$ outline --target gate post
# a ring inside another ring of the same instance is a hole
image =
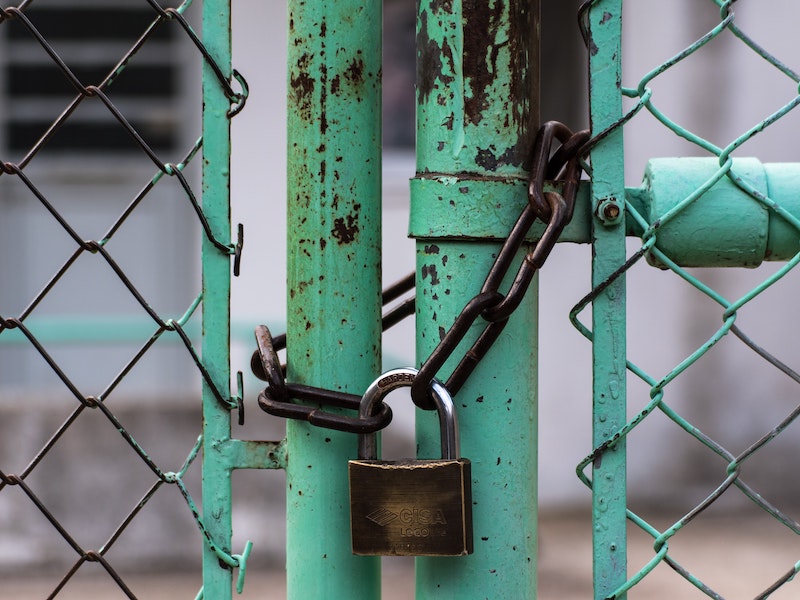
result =
[[[290,0],[288,43],[288,279],[287,358],[290,381],[361,394],[379,373],[381,329],[381,264],[380,260],[381,138],[380,130],[381,0]],[[287,424],[287,583],[289,599],[332,598],[372,599],[380,596],[380,559],[351,555],[347,461],[357,453],[356,436],[289,420]]]
[[[206,61],[203,66],[203,211],[210,225],[218,232],[230,232],[230,121],[226,115],[232,104],[224,93],[211,65]],[[202,382],[203,422],[202,505],[205,526],[211,539],[220,540],[224,551],[231,552],[232,512],[231,466],[219,457],[218,449],[231,440],[230,410],[219,402],[208,383]],[[218,389],[227,391],[230,386],[230,289],[231,257],[220,252],[205,235],[202,239],[202,284],[203,294],[202,311],[203,333],[202,352],[203,360]],[[231,17],[229,0],[206,0],[203,5],[203,29],[205,46],[228,78],[231,72]],[[231,597],[232,569],[221,566],[219,557],[210,544],[203,545],[203,597],[223,600]]]
[[[420,0],[417,18],[417,173],[411,185],[411,233],[417,240],[417,357],[425,360],[466,303],[479,291],[501,242],[487,233],[484,221],[496,216],[486,206],[515,207],[517,215],[524,205],[529,153],[538,120],[538,0],[510,0],[492,3],[481,0]],[[474,554],[466,557],[417,558],[417,598],[534,598],[536,594],[537,502],[537,283],[535,279],[527,296],[487,356],[454,399],[460,423],[462,454],[472,460],[473,494]],[[417,439],[420,457],[439,456],[438,422],[433,414],[417,411]],[[458,349],[437,378],[446,379],[460,353]],[[468,348],[483,325],[480,319],[461,347]],[[452,216],[432,223],[436,214]],[[452,218],[453,214],[470,215],[464,219]]]
[[[626,303],[625,274],[615,279],[592,302],[593,360],[593,447],[598,448],[626,423]],[[625,438],[621,437],[614,445],[604,449],[594,457],[592,468],[594,598],[604,598],[613,593],[627,578],[626,517],[626,459]],[[593,171],[592,182],[593,247],[592,286],[597,287],[607,280],[625,260],[625,199],[622,128],[617,127],[591,150]],[[622,117],[621,67],[622,0],[599,0],[590,6],[588,16],[589,21],[591,126],[594,137],[615,123]]]

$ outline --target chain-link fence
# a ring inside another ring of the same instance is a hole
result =
[[[595,186],[606,186],[610,168],[621,181],[622,133],[650,116],[684,142],[683,152],[695,158],[650,160],[642,187],[625,191],[627,227],[641,239],[611,264],[591,292],[570,312],[574,326],[597,344],[596,332],[608,324],[596,315],[591,327],[583,310],[627,283],[630,291],[642,281],[640,274],[654,264],[665,271],[650,296],[651,306],[628,307],[633,314],[649,316],[629,321],[627,339],[627,420],[603,431],[605,391],[595,392],[595,448],[578,467],[579,478],[589,487],[603,486],[604,492],[595,493],[595,598],[647,594],[648,576],[654,569],[670,567],[687,582],[682,597],[746,597],[796,597],[791,583],[800,566],[796,551],[759,582],[706,576],[715,560],[725,565],[727,556],[709,556],[703,564],[687,564],[682,560],[697,522],[734,509],[735,519],[755,519],[777,544],[800,533],[795,511],[792,451],[798,414],[796,390],[782,386],[781,378],[800,383],[791,355],[778,357],[760,339],[786,351],[783,336],[793,336],[791,310],[784,302],[798,261],[800,223],[794,200],[798,180],[795,164],[766,164],[748,157],[754,142],[784,127],[799,103],[797,71],[769,51],[776,39],[748,33],[754,12],[762,11],[758,23],[792,19],[774,6],[747,6],[742,2],[654,3],[648,16],[670,24],[677,11],[691,11],[685,31],[668,39],[684,38],[671,57],[648,66],[630,81],[603,80],[603,52],[613,75],[618,66],[619,22],[627,17],[620,2],[586,1],[581,8],[581,24],[592,59],[594,132],[605,163],[594,153]],[[601,465],[626,444],[628,456],[648,455],[664,476],[649,478],[645,496],[662,504],[660,512],[625,501],[626,493],[637,498],[637,478],[611,480]],[[650,535],[654,552],[646,564],[630,564],[627,572],[604,534],[615,506],[627,512],[631,536]],[[683,329],[696,345],[681,357],[670,347],[654,352],[671,328]],[[693,99],[695,114],[708,115],[689,124],[674,116],[675,88]],[[690,286],[688,305],[666,305],[657,298],[672,285]],[[762,81],[758,105],[745,105],[735,89]],[[621,94],[627,100],[610,125],[602,124],[602,108],[614,107]],[[798,161],[796,147],[784,144],[771,149],[785,161]],[[647,23],[625,23],[629,27],[646,27],[650,41],[670,31]],[[722,271],[713,267],[753,267],[768,259],[786,261],[744,273],[738,268]],[[674,431],[668,439],[653,434],[668,423]],[[607,345],[594,351],[614,355],[619,349]],[[621,573],[623,581],[609,582],[608,572]],[[627,57],[638,51],[621,41]],[[743,531],[739,544],[755,544]],[[669,440],[667,447],[653,447],[657,439]],[[711,126],[726,114],[722,129]],[[766,70],[769,84],[755,75]],[[671,460],[685,469],[670,468]]]
[[[125,556],[133,554],[140,568],[161,564],[177,550],[150,537],[155,529],[169,539],[177,529],[192,529],[196,543],[185,552],[194,555],[200,543],[230,571],[242,566],[248,552],[234,554],[225,527],[209,526],[198,510],[197,457],[204,443],[199,414],[188,424],[168,406],[164,394],[199,396],[195,381],[202,379],[207,397],[224,415],[239,412],[241,399],[228,391],[228,360],[197,349],[199,310],[222,300],[199,293],[199,245],[222,263],[222,279],[228,278],[228,262],[239,258],[242,240],[229,241],[226,220],[211,219],[197,195],[202,149],[199,86],[183,65],[201,66],[226,107],[207,118],[225,124],[244,105],[246,85],[217,55],[225,37],[206,30],[203,43],[194,31],[201,12],[189,2],[169,5],[150,0],[63,3],[41,0],[0,8],[0,67],[3,71],[0,128],[0,368],[3,420],[0,442],[0,573],[27,560],[54,571],[51,596],[56,596],[83,572],[103,570],[126,597],[136,597]],[[706,160],[651,163],[644,187],[626,190],[627,227],[640,238],[620,261],[611,254],[591,292],[571,311],[573,323],[590,340],[596,328],[587,326],[584,308],[601,303],[626,277],[631,290],[653,263],[698,298],[686,324],[671,306],[659,305],[658,314],[629,324],[627,421],[595,439],[595,448],[577,469],[582,482],[595,488],[615,449],[625,444],[634,463],[641,447],[652,451],[651,427],[672,427],[670,447],[655,449],[663,475],[646,495],[637,494],[637,476],[599,482],[620,492],[613,498],[632,525],[629,535],[651,537],[654,556],[645,564],[630,564],[624,582],[615,581],[602,598],[646,593],[649,573],[667,566],[686,579],[686,592],[714,598],[789,594],[800,563],[792,556],[746,590],[705,576],[706,564],[687,564],[680,558],[696,523],[732,506],[742,518],[757,518],[780,539],[800,534],[790,494],[798,489],[791,476],[792,429],[800,410],[778,378],[800,383],[790,359],[757,340],[771,328],[776,338],[792,336],[790,313],[773,309],[768,299],[783,295],[799,258],[800,210],[793,209],[794,170],[744,158],[754,142],[768,136],[796,113],[798,74],[769,51],[773,40],[749,33],[748,23],[734,12],[745,4],[707,0],[688,9],[697,15],[682,47],[622,83],[626,114],[606,125],[595,114],[594,171],[622,173],[620,134],[650,116],[685,143],[686,152]],[[670,116],[667,89],[685,82],[685,67],[712,53],[703,89],[686,89],[711,116],[723,114],[744,124],[738,133],[720,140],[704,121],[689,125]],[[722,94],[720,73],[739,74],[728,50],[745,49],[771,77],[761,115],[721,109],[737,100],[732,90]],[[623,18],[620,1],[594,0],[581,7],[581,21],[592,58],[606,51],[598,31]],[[684,357],[669,348],[651,357],[668,327],[684,327],[699,341]],[[174,438],[165,449],[130,407],[168,425]],[[247,461],[222,443],[229,465],[264,466],[281,458],[266,452]],[[596,572],[620,571],[614,550],[596,546]],[[767,257],[785,261],[751,271],[707,269],[721,264],[754,267]],[[216,306],[213,321],[227,346],[227,306]],[[12,412],[45,413],[48,418],[24,427]],[[670,459],[695,463],[692,474],[667,469]],[[124,446],[126,464],[109,462],[111,444]],[[730,360],[747,379],[733,379],[718,363]],[[136,497],[114,493],[122,478],[138,490]],[[654,1],[654,14],[662,18],[677,6]],[[604,333],[595,354],[616,353]],[[635,501],[642,496],[662,502],[658,512]],[[624,237],[611,210],[609,235]],[[595,85],[591,102],[596,108],[604,101]],[[609,524],[597,509],[595,531]],[[612,98],[621,91],[612,84],[602,94]],[[63,448],[78,448],[65,465]],[[675,487],[691,488],[690,496],[673,494]],[[226,181],[227,171],[219,167],[214,176]],[[789,21],[786,7],[774,17]],[[792,147],[780,154],[795,161]],[[216,498],[229,509],[230,496]],[[211,507],[205,514],[223,521]],[[597,66],[592,81],[603,81]]]
[[[199,306],[227,320],[227,299],[205,301],[199,288],[200,248],[238,264],[242,240],[231,242],[223,220],[212,223],[197,191],[203,153],[203,132],[214,119],[223,125],[243,107],[247,89],[240,75],[227,76],[224,58],[218,63],[195,30],[202,11],[189,2],[116,1],[110,2],[28,2],[0,7],[2,91],[0,186],[1,231],[0,292],[0,406],[4,415],[0,448],[1,573],[33,565],[41,569],[37,577],[52,579],[52,598],[86,572],[104,571],[126,597],[137,597],[124,573],[171,563],[192,563],[202,539],[226,569],[244,568],[244,558],[229,551],[230,540],[218,538],[206,526],[190,488],[199,485],[195,460],[203,443],[199,409],[189,425],[173,400],[191,399],[198,410],[198,376],[223,413],[240,409],[240,400],[227,391],[227,367],[199,358]],[[229,106],[201,122],[200,66],[208,87],[220,90]],[[192,547],[176,548],[169,540],[188,528],[194,530]],[[229,26],[220,14],[217,44],[223,48]],[[154,429],[171,432],[167,441],[153,434]]]

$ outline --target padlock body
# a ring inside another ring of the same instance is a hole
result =
[[[471,464],[469,459],[455,459],[388,461],[358,459],[349,461],[352,546],[355,555],[458,556],[473,553],[471,478]]]

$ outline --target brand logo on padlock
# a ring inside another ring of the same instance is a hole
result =
[[[386,526],[394,520],[399,517],[399,514],[384,508],[381,508],[367,515],[366,518],[380,526]]]
[[[444,386],[435,379],[431,386],[431,396],[439,414],[443,459],[386,461],[377,459],[377,443],[375,434],[359,435],[359,459],[349,462],[351,509],[351,524],[353,553],[363,555],[461,556],[473,552],[471,506],[471,462],[459,457],[458,428],[452,399]],[[378,410],[383,399],[393,390],[413,383],[417,370],[410,368],[388,371],[369,387],[362,398],[359,414],[367,416]]]
[[[401,522],[408,524],[420,524],[424,525],[435,524],[447,524],[444,513],[441,509],[413,508],[409,508],[401,511],[399,515]]]

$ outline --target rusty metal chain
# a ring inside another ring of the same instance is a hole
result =
[[[258,403],[261,409],[274,416],[304,420],[317,426],[356,433],[372,433],[385,427],[391,422],[392,414],[388,405],[384,404],[370,418],[352,417],[336,412],[325,411],[323,407],[328,406],[349,409],[358,412],[361,396],[297,383],[287,383],[285,379],[286,367],[282,365],[277,353],[286,348],[286,334],[273,337],[266,325],[259,325],[255,331],[257,349],[251,357],[251,370],[256,377],[268,383],[258,396]],[[382,326],[384,331],[415,312],[415,300],[413,296],[402,301],[383,315]],[[412,273],[385,289],[382,294],[382,304],[389,304],[414,288],[416,274]],[[292,400],[310,401],[318,406],[299,404]]]
[[[551,121],[541,126],[534,143],[527,202],[488,273],[480,292],[467,303],[433,352],[422,364],[411,390],[412,399],[418,407],[428,410],[434,409],[428,390],[439,371],[480,316],[486,321],[487,325],[445,382],[445,386],[453,396],[457,393],[500,335],[510,316],[521,302],[535,273],[541,268],[573,214],[581,170],[580,159],[583,147],[589,138],[589,131],[574,132],[559,122]],[[505,297],[498,289],[533,224],[537,218],[546,223],[546,230],[531,252],[525,256],[513,282]],[[547,179],[563,181],[562,193],[544,192],[544,184]],[[554,139],[561,143],[558,148],[554,148]]]
[[[538,132],[532,151],[532,166],[529,180],[528,201],[500,250],[479,293],[468,302],[433,352],[423,363],[411,388],[412,398],[418,407],[428,410],[435,408],[429,396],[429,390],[439,371],[480,316],[487,322],[486,326],[446,381],[445,386],[452,395],[456,394],[492,346],[523,298],[536,272],[542,267],[565,227],[572,218],[582,167],[580,161],[589,138],[589,131],[573,132],[563,124],[553,121],[543,125]],[[286,335],[272,337],[267,327],[261,325],[256,330],[257,349],[251,360],[251,369],[258,378],[268,383],[258,397],[259,406],[268,413],[286,418],[305,420],[314,425],[357,433],[376,431],[388,425],[391,419],[391,411],[385,403],[377,413],[368,419],[325,411],[322,407],[329,406],[357,410],[361,397],[336,391],[285,382],[285,366],[280,363],[277,352],[286,347]],[[545,231],[532,250],[525,256],[507,293],[503,294],[498,290],[537,218],[546,224]],[[411,297],[384,314],[382,321],[385,330],[415,312],[415,298]],[[414,273],[382,292],[384,306],[414,288]],[[561,193],[543,190],[546,180],[557,180],[561,185]],[[298,404],[295,400],[307,401],[313,404]]]

